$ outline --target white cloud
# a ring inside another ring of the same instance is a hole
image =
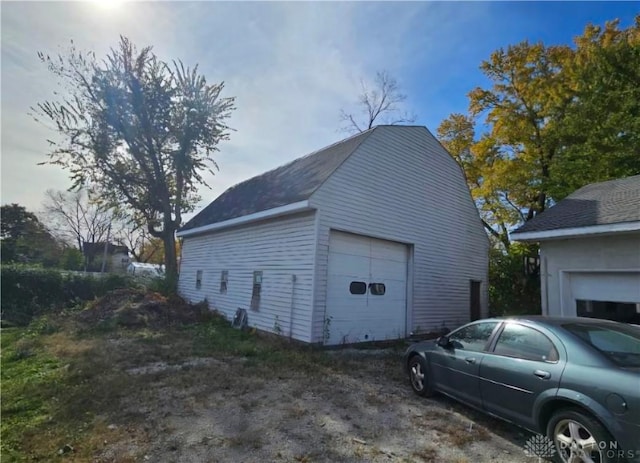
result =
[[[100,55],[117,42],[119,34],[128,35],[138,46],[153,45],[156,53],[165,59],[181,58],[188,65],[199,63],[201,72],[211,81],[226,81],[226,96],[237,96],[237,109],[229,124],[237,130],[221,148],[217,160],[222,170],[211,180],[212,190],[202,189],[203,206],[229,186],[340,139],[338,111],[350,105],[359,90],[359,79],[384,68],[401,75],[411,60],[424,59],[430,50],[427,44],[409,40],[415,27],[437,26],[442,13],[431,4],[305,3],[159,3],[126,3],[107,11],[89,3],[2,3],[2,203],[18,202],[32,209],[39,209],[46,188],[63,189],[70,186],[63,170],[52,167],[37,167],[36,163],[44,160],[48,147],[45,139],[53,134],[27,116],[28,107],[51,96],[55,87],[52,77],[36,58],[38,49],[53,55],[73,39],[80,48],[93,49]]]

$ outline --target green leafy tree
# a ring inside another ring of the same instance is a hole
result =
[[[15,203],[1,206],[0,234],[1,240],[1,257],[3,263],[12,262],[38,263],[48,266],[56,266],[61,250],[60,245],[33,213],[29,212],[26,208]]]
[[[495,51],[480,67],[491,82],[490,88],[477,88],[469,93],[469,115],[454,114],[442,122],[438,129],[439,139],[461,165],[487,230],[507,250],[510,245],[509,232],[578,188],[591,183],[640,173],[640,15],[634,26],[621,31],[618,21],[608,22],[604,28],[588,25],[583,35],[575,39],[576,47],[523,43]]]
[[[437,131],[439,139],[443,145],[462,167],[466,177],[469,189],[480,213],[483,225],[491,237],[508,249],[510,245],[509,236],[509,229],[512,224],[524,219],[519,208],[510,201],[508,188],[500,176],[494,175],[494,171],[498,169],[502,160],[494,141],[490,136],[485,135],[479,140],[474,139],[476,135],[473,118],[461,114],[453,114],[442,122]]]
[[[492,248],[490,252],[489,277],[489,305],[492,316],[498,316],[528,314],[541,314],[540,287],[540,276],[535,272],[528,274],[523,271],[525,258],[538,255],[537,245],[518,243],[513,243],[507,253],[498,248]]]
[[[583,35],[576,38],[576,48],[572,59],[564,68],[570,79],[574,95],[558,130],[563,142],[563,148],[552,164],[552,181],[550,193],[558,201],[585,184],[633,175],[640,173],[640,14],[632,26],[626,29],[620,29],[618,20],[605,23],[604,27],[588,24]]]
[[[68,54],[53,58],[40,54],[41,59],[66,88],[67,94],[57,100],[39,103],[34,110],[35,117],[52,121],[63,141],[54,145],[48,163],[61,166],[70,173],[74,188],[89,187],[105,205],[129,210],[131,216],[142,217],[151,235],[162,240],[168,279],[175,281],[177,272],[175,233],[182,221],[182,213],[193,210],[198,200],[197,188],[206,184],[203,174],[218,167],[213,157],[221,141],[228,139],[230,129],[225,122],[234,108],[234,98],[222,98],[223,83],[209,84],[196,67],[191,69],[178,62],[167,63],[158,58],[149,46],[139,50],[124,36],[119,43],[104,60],[98,60],[93,53],[82,53],[72,44]]]
[[[494,52],[489,60],[482,63],[481,69],[492,82],[492,87],[488,89],[476,88],[469,94],[471,115],[486,114],[485,122],[489,125],[488,135],[494,143],[495,159],[484,182],[493,184],[496,190],[525,215],[527,220],[542,212],[548,204],[552,161],[564,144],[558,133],[558,126],[573,96],[563,68],[573,54],[568,46],[546,46],[542,43],[532,44],[525,42]]]
[[[83,269],[84,265],[84,257],[81,251],[75,248],[71,247],[67,247],[62,251],[60,259],[59,267],[63,269],[68,270],[79,271]]]

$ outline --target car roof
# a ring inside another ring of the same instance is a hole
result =
[[[498,317],[494,320],[511,320],[528,321],[553,326],[558,326],[575,323],[594,325],[627,325],[622,323],[604,319],[581,317],[562,317],[556,316],[534,315],[518,315],[520,316]]]

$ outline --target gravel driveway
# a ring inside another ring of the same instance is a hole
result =
[[[443,397],[425,399],[415,396],[402,375],[398,350],[343,350],[326,353],[335,361],[331,368],[305,368],[267,367],[250,359],[234,357],[194,357],[174,363],[157,362],[133,365],[124,371],[125,376],[145,385],[123,399],[109,426],[114,435],[97,459],[103,461],[202,462],[498,462],[513,463],[537,460],[526,457],[523,447],[530,434],[494,419],[486,417]],[[118,347],[126,351],[126,344]]]

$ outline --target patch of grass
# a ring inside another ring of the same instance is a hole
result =
[[[484,428],[478,425],[474,424],[471,426],[468,424],[456,423],[449,421],[439,420],[434,422],[433,428],[441,433],[445,439],[458,448],[462,447],[476,441],[481,441],[488,440],[490,437],[489,432]]]
[[[299,404],[295,404],[293,405],[287,409],[287,417],[293,419],[299,419],[307,415],[310,412],[305,408],[303,407]]]
[[[25,455],[23,445],[29,436],[35,435],[40,428],[51,421],[55,412],[54,391],[59,390],[64,374],[63,366],[53,357],[47,354],[39,343],[29,336],[28,330],[23,328],[2,329],[1,337],[2,341],[1,361],[2,365],[1,375],[2,389],[2,419],[0,427],[2,437],[0,447],[4,461],[18,460]]]
[[[97,417],[112,409],[118,397],[135,386],[135,379],[125,382],[124,373],[120,372],[114,362],[110,350],[104,348],[105,339],[79,339],[49,320],[40,318],[33,321],[28,327],[2,329],[1,372],[2,397],[1,448],[3,462],[31,460],[49,461],[59,457],[58,452],[68,446],[63,458],[82,461],[91,460],[95,451],[103,447],[103,442],[111,432],[105,432],[106,427]]]
[[[252,367],[260,366],[267,367],[268,371],[274,372],[273,367],[286,366],[288,370],[293,370],[303,373],[313,372],[319,369],[337,366],[341,363],[324,352],[314,348],[292,344],[282,339],[268,336],[250,331],[243,331],[232,328],[228,322],[220,317],[214,317],[211,321],[193,326],[189,326],[182,328],[189,332],[193,340],[193,356],[207,356],[213,354],[219,354],[247,359],[246,365]]]
[[[438,457],[438,453],[436,448],[432,446],[425,446],[421,448],[414,451],[412,456],[420,461],[425,462],[438,462],[442,460]]]

